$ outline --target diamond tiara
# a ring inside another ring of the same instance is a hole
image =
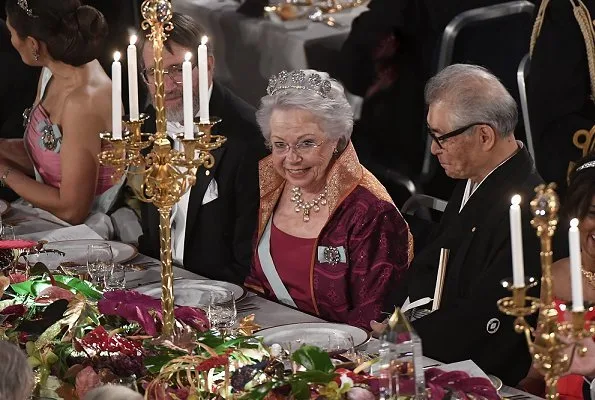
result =
[[[582,170],[585,169],[595,167],[595,161],[590,161],[582,165],[576,169],[577,172]]]
[[[291,89],[310,90],[316,92],[324,98],[327,98],[331,90],[331,83],[328,79],[323,79],[318,73],[310,73],[308,76],[304,71],[299,70],[288,72],[284,70],[277,75],[273,75],[269,80],[267,91],[267,95],[273,95],[278,92],[285,89]]]
[[[29,17],[36,17],[36,15],[34,15],[32,9],[29,8],[27,0],[18,0],[17,3],[20,8],[24,10]]]

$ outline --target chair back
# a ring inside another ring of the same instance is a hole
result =
[[[447,205],[447,201],[431,196],[423,194],[415,194],[406,201],[401,208],[402,213],[409,226],[409,228],[414,240],[414,249],[415,255],[429,244],[428,240],[431,235]]]
[[[534,161],[535,161],[535,156],[534,143],[530,123],[528,104],[527,97],[526,83],[530,67],[530,55],[528,52],[522,59],[518,66],[517,75],[517,81],[519,93],[520,105],[524,127],[526,145],[528,150]]]
[[[454,17],[444,30],[438,49],[436,68],[437,72],[454,63],[464,63],[481,65],[487,68],[502,81],[504,85],[518,102],[519,96],[517,81],[517,71],[520,61],[526,53],[529,46],[535,5],[525,0],[518,0],[479,8],[466,11]],[[427,140],[421,176],[423,182],[429,181],[434,173],[434,161],[430,150],[431,141]]]

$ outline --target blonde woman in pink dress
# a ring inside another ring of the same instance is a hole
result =
[[[70,224],[84,223],[92,210],[98,209],[105,212],[114,196],[110,170],[99,165],[98,155],[103,146],[98,134],[111,128],[111,82],[97,60],[107,34],[107,24],[102,14],[94,8],[82,5],[79,0],[7,0],[6,5],[7,21],[12,43],[26,64],[43,67],[37,95],[26,122],[24,139],[4,140],[0,143],[0,184],[8,186],[24,200]]]

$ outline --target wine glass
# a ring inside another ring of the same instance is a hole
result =
[[[235,301],[235,296],[233,292],[228,290],[224,290],[222,291],[213,291],[209,293],[209,301],[207,309],[207,314],[211,327],[218,330],[223,334],[236,323],[237,311]]]
[[[101,286],[104,284],[106,274],[107,274],[112,267],[113,261],[113,253],[111,247],[108,243],[97,243],[95,244],[89,244],[87,252],[87,268],[91,281],[94,285]]]
[[[105,276],[105,289],[109,291],[110,290],[114,290],[125,289],[126,279],[125,266],[119,263],[113,263],[111,268],[109,268]]]
[[[333,333],[329,335],[328,340],[327,351],[331,357],[341,355],[346,358],[351,360],[355,353],[354,345],[354,341],[352,335],[348,334],[341,334]]]
[[[5,240],[15,240],[16,238],[14,226],[6,224],[3,223],[0,227],[1,228],[0,235],[0,239]]]

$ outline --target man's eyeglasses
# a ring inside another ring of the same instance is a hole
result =
[[[490,124],[483,122],[477,122],[462,127],[454,130],[445,134],[440,136],[436,136],[436,134],[434,134],[429,126],[427,126],[428,135],[432,138],[441,149],[443,148],[442,143],[448,139],[459,135],[463,133],[472,127],[479,125],[486,125],[491,126]]]
[[[164,70],[164,80],[166,75],[168,77],[175,83],[178,84],[183,84],[183,68],[181,64],[179,65],[172,65]],[[155,81],[155,68],[147,68],[142,71],[141,75],[146,84],[153,84]],[[193,69],[198,65],[192,64]]]
[[[298,144],[293,145],[280,141],[272,142],[269,146],[274,154],[280,155],[287,154],[291,148],[296,154],[301,156],[306,155],[310,153],[315,149],[323,145],[324,141],[322,141],[319,143],[314,142],[313,140],[308,139],[297,143]]]

